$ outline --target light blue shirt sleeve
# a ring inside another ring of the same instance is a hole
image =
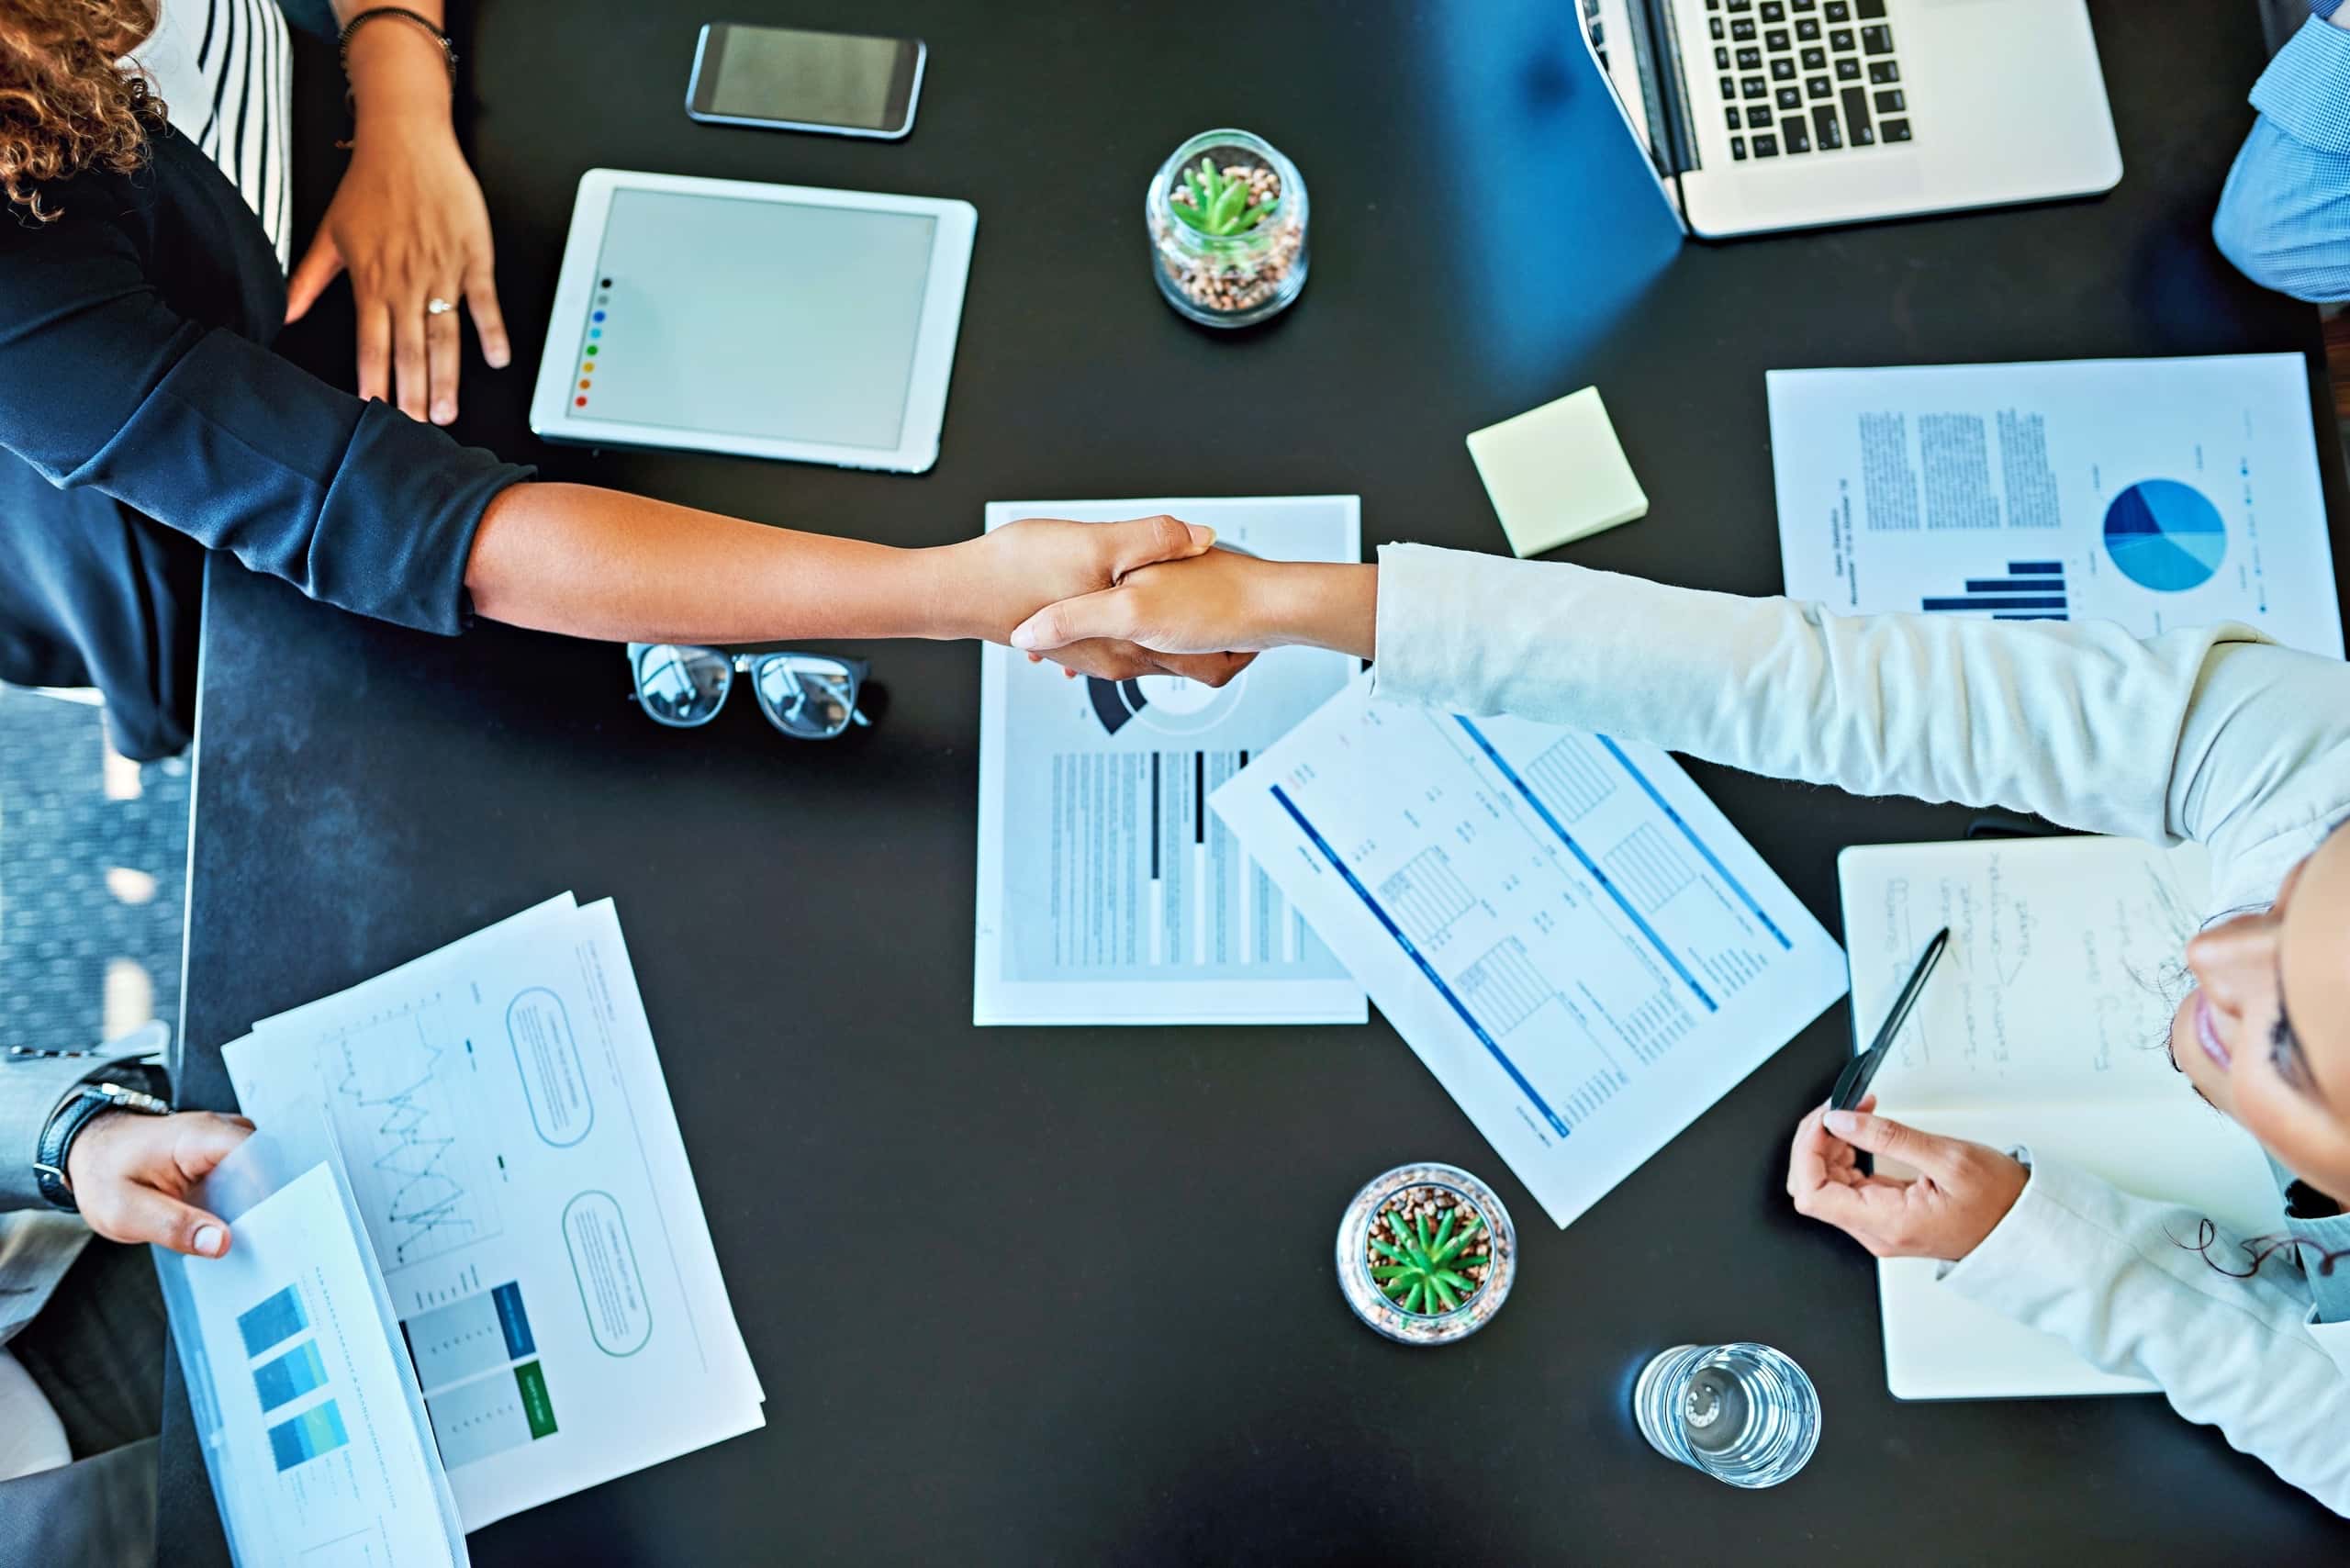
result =
[[[2322,1218],[2287,1217],[2287,1231],[2300,1244],[2300,1258],[2308,1278],[2318,1321],[2325,1323],[2350,1322],[2350,1213]]]
[[[2250,100],[2260,114],[2227,179],[2212,227],[2221,251],[2255,282],[2316,303],[2350,300],[2350,30],[2314,16],[2281,50],[2255,86]]]

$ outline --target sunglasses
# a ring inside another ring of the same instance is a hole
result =
[[[869,668],[867,662],[794,651],[733,652],[710,646],[632,644],[627,647],[634,685],[633,699],[655,722],[674,727],[696,727],[709,722],[723,706],[738,672],[750,677],[760,711],[773,726],[793,739],[834,739],[852,726],[868,726],[871,721],[857,708],[858,696]]]

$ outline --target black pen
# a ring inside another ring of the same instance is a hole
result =
[[[1851,1111],[1860,1103],[1947,944],[1951,932],[1945,926],[1931,938],[1869,1048],[1852,1058],[1840,1075],[1829,1101],[1829,1109]]]

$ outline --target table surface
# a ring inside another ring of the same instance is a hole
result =
[[[770,1396],[767,1428],[476,1532],[476,1562],[1658,1562],[1719,1543],[1755,1562],[1883,1552],[1977,1562],[2093,1539],[2136,1562],[2341,1562],[2341,1525],[2156,1398],[1900,1406],[1885,1392],[1873,1265],[1856,1246],[1791,1214],[1781,1187],[1785,1137],[1850,1048],[1845,1011],[1833,1008],[1567,1232],[1558,1232],[1390,1028],[974,1029],[969,1023],[979,656],[968,644],[868,648],[892,701],[878,729],[822,748],[782,743],[746,704],[690,736],[643,721],[611,649],[488,626],[447,642],[348,618],[231,567],[213,573],[207,631],[184,1026],[191,1098],[226,1103],[217,1048],[259,1017],[359,980],[561,889],[618,901],[735,1308]],[[2164,6],[2161,26],[2093,7],[2129,174],[2106,199],[1711,246],[1680,242],[1582,56],[1565,0],[1320,0],[1264,7],[1240,30],[1192,6],[733,0],[736,18],[920,32],[932,51],[917,130],[900,145],[694,126],[679,106],[699,16],[691,7],[574,0],[481,6],[465,37],[468,138],[495,218],[516,368],[466,373],[460,434],[564,478],[910,545],[970,535],[990,498],[1360,492],[1368,539],[1504,547],[1461,435],[1587,383],[1599,385],[1653,508],[1646,521],[1571,548],[1575,561],[1745,594],[1780,588],[1762,372],[1771,367],[2307,350],[2321,409],[2316,317],[2236,277],[2207,234],[2262,56],[2253,8],[2235,0]],[[940,464],[922,478],[537,443],[524,412],[577,175],[600,165],[967,197],[982,214]],[[1511,1305],[1481,1336],[1436,1356],[1389,1346],[1353,1320],[1331,1280],[1331,1226],[1361,1181],[1404,1159],[1433,1158],[1479,1170],[1531,1226]],[[1314,270],[1298,305],[1264,330],[1231,338],[1179,321],[1149,280],[1139,196],[1164,151],[1195,129],[1237,121],[1272,138],[1312,182]],[[1808,1369],[1825,1402],[1824,1441],[1796,1484],[1749,1495],[1658,1459],[1628,1425],[1629,1375],[1662,1346],[1736,1338],[1777,1344]],[[1695,778],[1831,931],[1840,846],[1961,834],[1965,814],[1694,768]],[[201,1468],[174,1389],[164,1474],[167,1562],[219,1559]],[[1249,1215],[1252,1274],[1217,1281],[1189,1266],[1176,1227]],[[348,315],[341,293],[286,349],[348,384]],[[822,1229],[831,1295],[802,1274],[817,1184],[860,1216]],[[331,59],[310,49],[302,151],[325,147]],[[303,206],[317,214],[335,170],[323,151],[302,170]],[[2349,520],[2338,453],[2322,442],[2330,515]]]

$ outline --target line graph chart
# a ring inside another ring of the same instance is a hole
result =
[[[473,1115],[480,1095],[474,1043],[455,1036],[436,997],[394,1010],[323,1042],[319,1057],[321,1076],[352,1182],[377,1255],[386,1271],[423,1261],[499,1233],[500,1224],[490,1170],[498,1157],[487,1148]]]

